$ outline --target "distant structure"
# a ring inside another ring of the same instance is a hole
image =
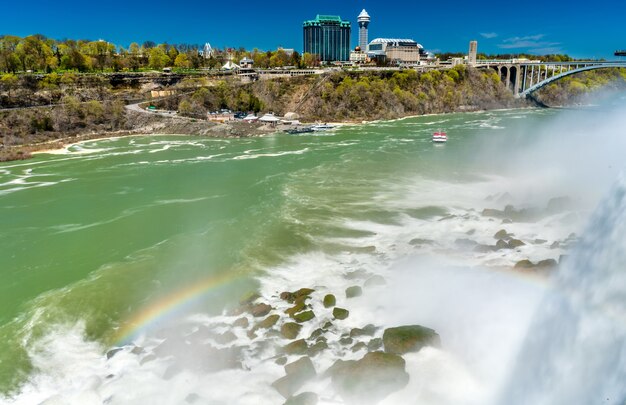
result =
[[[617,56],[626,56],[626,50],[619,50],[615,51],[614,55]]]
[[[469,43],[468,61],[468,65],[472,66],[476,66],[477,54],[477,41],[473,40]]]
[[[204,45],[202,54],[205,59],[208,59],[213,56],[213,52],[214,52],[210,44],[208,42]]]
[[[427,57],[427,54],[421,45],[411,39],[377,38],[369,42],[367,55],[370,59],[389,62],[387,63],[400,66],[405,65],[414,65],[419,64],[420,60]]]
[[[367,53],[362,51],[361,47],[357,46],[354,50],[350,52],[350,55],[349,60],[354,64],[362,64],[367,62]]]
[[[363,52],[367,52],[368,40],[368,28],[371,18],[364,8],[359,15],[357,19],[359,27],[359,47]]]
[[[318,55],[320,61],[324,63],[349,60],[350,48],[351,22],[343,21],[340,16],[317,15],[315,19],[303,22],[303,52]]]
[[[245,69],[252,69],[253,67],[254,62],[252,59],[245,57],[244,58],[240,60],[239,65],[240,68]]]

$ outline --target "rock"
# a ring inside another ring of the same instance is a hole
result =
[[[364,287],[368,288],[370,287],[377,286],[381,286],[386,284],[386,280],[382,276],[378,275],[374,275],[368,279],[364,282]]]
[[[237,327],[246,328],[249,326],[249,322],[247,318],[245,317],[240,317],[242,318],[238,318],[233,324],[233,327]]]
[[[351,348],[352,352],[356,352],[360,350],[367,350],[367,344],[363,342],[358,342]]]
[[[497,242],[496,241],[495,250],[508,249],[510,249],[509,244],[503,240],[501,239],[500,238]]]
[[[471,229],[467,231],[466,230],[465,234],[470,236],[474,234],[475,234],[476,230],[477,229]]]
[[[239,303],[244,306],[250,304],[256,300],[261,297],[257,292],[248,292],[241,297]]]
[[[223,333],[216,336],[215,335],[215,339],[214,339],[216,343],[224,345],[229,343],[237,339],[236,335],[232,332],[231,331],[227,331]]]
[[[349,311],[345,309],[337,307],[336,306],[333,310],[333,317],[336,319],[342,320],[346,319],[349,315]]]
[[[132,350],[129,352],[135,355],[140,355],[144,353],[145,353],[145,351],[142,347],[136,346],[134,346]]]
[[[307,297],[311,295],[315,290],[314,289],[306,288],[302,288],[293,293],[296,299],[297,299],[301,297]]]
[[[514,222],[510,219],[506,218],[504,219],[503,219],[501,223],[504,224],[511,224]]]
[[[508,245],[510,249],[514,249],[518,247],[526,245],[525,243],[520,240],[516,239],[510,239],[508,243]]]
[[[415,239],[411,239],[409,242],[410,245],[430,245],[434,244],[434,241],[433,240],[418,238],[413,238]]]
[[[550,249],[556,249],[561,247],[561,246],[560,242],[556,241],[554,242],[550,245]]]
[[[306,308],[306,305],[304,301],[298,301],[294,306],[284,311],[287,314],[292,318],[295,313],[300,312]]]
[[[265,329],[269,329],[270,328],[276,324],[280,317],[279,315],[275,314],[269,316],[262,321],[260,322],[256,325],[256,329],[261,329],[261,328]]]
[[[321,336],[327,331],[323,330],[325,329],[319,328],[312,332],[309,338],[310,339],[312,340],[317,338]]]
[[[344,345],[348,345],[353,343],[353,339],[350,337],[344,337],[339,340],[340,345],[341,344]]]
[[[324,341],[317,341],[316,343],[309,347],[308,351],[307,349],[307,354],[310,356],[315,356],[321,352],[322,351],[328,349],[328,344]]]
[[[283,356],[281,356],[275,360],[275,364],[280,365],[285,365],[287,362],[287,357]]]
[[[302,325],[299,324],[294,322],[288,322],[290,323],[286,323],[281,326],[281,335],[287,339],[295,339],[298,335],[301,329],[302,329]]]
[[[537,245],[546,243],[547,241],[548,240],[540,239],[535,239],[532,243]]]
[[[372,339],[368,342],[367,347],[368,351],[376,351],[381,349],[383,345],[383,339],[381,338],[376,338]]]
[[[496,239],[505,239],[509,238],[509,234],[503,229],[502,229],[495,233],[493,237]]]
[[[353,328],[350,332],[350,337],[367,336],[373,336],[374,334],[378,328],[371,324],[369,324],[362,328]]]
[[[300,339],[290,343],[283,348],[284,353],[287,354],[303,354],[307,351],[308,347],[307,343],[304,339]]]
[[[325,308],[327,308],[332,307],[336,305],[336,299],[334,295],[332,294],[328,294],[324,296],[323,300],[323,304]]]
[[[113,357],[119,352],[123,350],[123,348],[115,348],[108,351],[107,350],[106,356],[107,360],[111,359]]]
[[[546,259],[538,262],[537,261],[536,267],[544,269],[557,267],[558,265],[557,261],[554,259]]]
[[[316,405],[318,402],[318,395],[312,392],[305,392],[298,395],[288,398],[284,405]]]
[[[290,397],[302,387],[307,381],[316,376],[316,371],[309,357],[303,357],[298,360],[284,366],[287,375],[275,381],[272,385],[283,397],[288,398]]]
[[[350,298],[357,297],[362,295],[362,288],[359,286],[352,286],[350,287],[349,287],[345,290],[346,298]]]
[[[526,259],[519,261],[514,265],[514,268],[519,269],[527,269],[532,268],[535,266],[530,260]]]
[[[458,246],[462,248],[470,249],[476,246],[477,242],[473,240],[465,238],[458,238],[460,239],[456,239],[454,243]]]
[[[281,299],[290,303],[293,303],[295,299],[295,294],[291,292],[286,292],[288,291],[284,292],[283,292],[279,295],[280,299]]]
[[[500,210],[494,209],[485,208],[482,212],[481,214],[482,216],[498,218],[502,218],[506,217],[504,212]]]
[[[405,361],[398,355],[380,352],[367,353],[362,359],[355,361],[337,361],[328,371],[331,377],[334,389],[344,400],[348,404],[376,404],[388,395],[405,387],[410,379],[405,370]]]
[[[333,325],[331,321],[327,321],[322,327],[323,329],[328,330],[333,327]]]
[[[485,253],[487,253],[496,250],[496,247],[494,246],[480,244],[476,246],[475,246],[473,250],[474,252]]]
[[[355,271],[349,272],[344,275],[344,278],[350,280],[361,279],[365,279],[367,278],[372,274],[364,270],[357,270]]]
[[[306,311],[293,315],[293,319],[297,322],[300,323],[306,322],[314,318],[315,316],[314,312],[312,311]]]
[[[553,198],[549,200],[547,205],[546,212],[549,214],[553,214],[572,209],[574,204],[572,200],[568,196],[559,197]]]
[[[265,316],[272,310],[271,306],[264,303],[254,305],[250,310],[250,313],[255,317],[261,317]]]
[[[386,329],[383,334],[383,342],[386,353],[403,354],[409,352],[417,352],[423,347],[430,345],[440,346],[440,337],[434,330],[418,325],[409,325]]]

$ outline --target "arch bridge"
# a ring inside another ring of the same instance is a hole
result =
[[[537,90],[547,85],[564,77],[578,73],[591,70],[611,68],[626,68],[626,61],[585,61],[563,62],[539,62],[514,60],[495,60],[477,61],[475,66],[492,68],[498,72],[502,81],[513,93],[517,97],[527,97]]]

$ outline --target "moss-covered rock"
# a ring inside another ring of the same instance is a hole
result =
[[[316,405],[318,402],[318,395],[312,392],[305,392],[288,398],[284,405]]]
[[[249,326],[249,320],[245,317],[241,317],[234,321],[233,326],[233,327],[237,327],[246,328]]]
[[[507,249],[511,249],[510,248],[509,244],[505,241],[501,239],[500,239],[496,242],[495,249],[496,250]]]
[[[322,336],[326,331],[320,327],[312,332],[309,338],[310,339],[315,339]]]
[[[372,339],[368,342],[367,347],[368,351],[376,351],[382,349],[383,343],[383,342],[382,338],[376,338]]]
[[[514,268],[519,269],[529,269],[534,267],[535,266],[530,260],[526,259],[525,259],[517,262],[514,266]]]
[[[342,320],[346,319],[349,315],[349,311],[346,309],[335,307],[333,310],[333,316],[335,319]]]
[[[358,342],[351,348],[352,352],[356,352],[360,350],[367,350],[367,344],[364,342]]]
[[[284,311],[287,314],[291,317],[295,314],[302,311],[306,308],[306,305],[304,301],[300,301],[294,304],[294,306],[289,308]]]
[[[325,308],[329,308],[335,306],[336,304],[336,297],[332,294],[329,294],[325,295],[323,300],[323,304]]]
[[[340,338],[339,343],[343,345],[349,345],[353,343],[353,338],[347,336],[345,337]]]
[[[307,351],[307,354],[312,357],[317,355],[318,354],[322,351],[328,349],[328,344],[324,341],[317,341],[315,344],[311,345]]]
[[[542,269],[548,269],[556,267],[558,264],[556,260],[554,259],[544,259],[546,260],[541,260],[537,262],[536,267]]]
[[[346,298],[352,298],[357,297],[362,295],[362,288],[359,286],[352,286],[350,287],[349,287],[345,290]]]
[[[315,315],[313,311],[305,311],[293,315],[293,318],[296,322],[301,323],[307,322],[315,317]]]
[[[285,365],[287,362],[287,357],[283,356],[276,358],[275,363],[278,365]]]
[[[386,329],[383,334],[383,341],[385,352],[389,353],[400,354],[419,351],[423,347],[431,345],[440,346],[440,337],[434,330],[418,325],[408,325]]]
[[[260,328],[266,329],[270,328],[275,325],[278,321],[280,317],[279,315],[275,314],[269,316],[262,321],[258,323],[257,322],[256,329],[262,329]]]
[[[308,345],[304,339],[299,339],[284,346],[283,351],[286,354],[305,354],[308,348]]]
[[[495,233],[493,237],[496,239],[504,239],[502,240],[509,238],[509,235],[505,229],[502,229]]]
[[[392,393],[405,387],[410,379],[405,370],[405,361],[398,355],[380,352],[367,353],[362,359],[355,361],[337,361],[328,371],[335,391],[349,404],[375,404]]]
[[[375,332],[376,332],[378,328],[374,325],[373,324],[369,324],[362,328],[353,328],[350,332],[350,337],[367,336],[373,336]]]
[[[508,245],[510,249],[514,249],[518,247],[526,245],[523,241],[516,239],[511,239],[508,241]]]
[[[302,329],[302,325],[299,324],[294,322],[288,322],[290,323],[286,323],[281,326],[281,335],[287,339],[295,339],[298,335],[301,329]]]

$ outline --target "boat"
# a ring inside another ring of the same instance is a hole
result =
[[[333,129],[336,127],[334,125],[326,124],[316,124],[311,127],[313,131],[323,131]]]
[[[444,132],[440,130],[438,131],[433,133],[432,141],[435,143],[443,143],[447,142],[447,134]]]
[[[303,126],[305,127],[299,127],[286,130],[285,131],[286,133],[291,134],[298,134],[314,132],[312,128],[308,126]]]

